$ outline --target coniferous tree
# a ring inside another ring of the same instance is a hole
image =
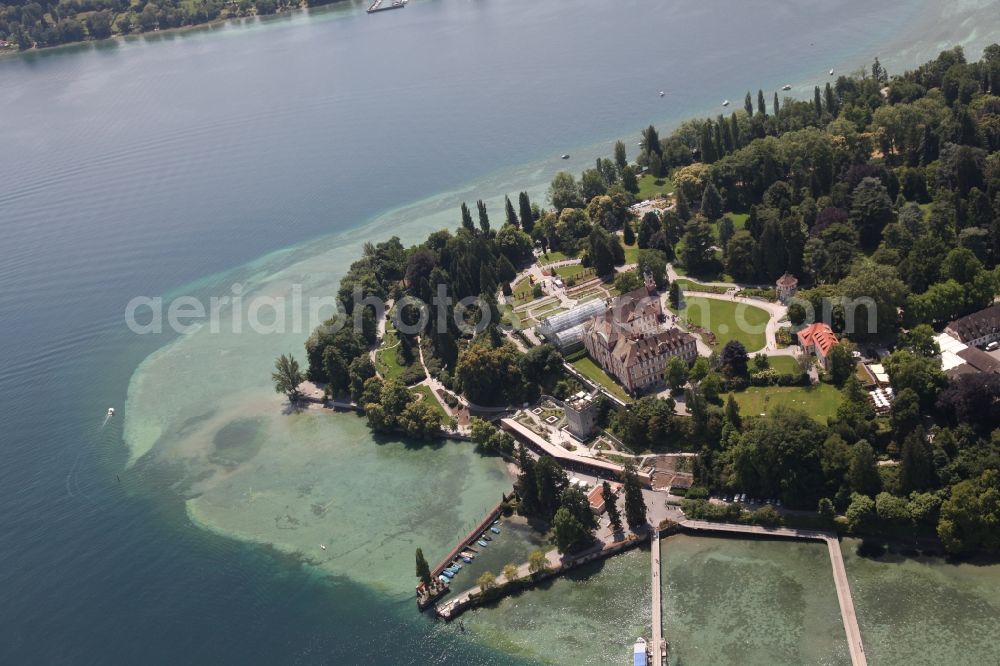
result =
[[[758,92],[757,105],[758,113],[766,117],[766,108],[764,95],[762,90],[759,89]]]
[[[821,94],[819,86],[814,86],[814,104],[815,112],[817,120],[821,118],[823,109],[822,110]]]
[[[723,201],[721,196],[713,182],[709,181],[704,190],[701,205],[701,212],[705,217],[711,221],[717,220],[722,216],[723,210]]]
[[[615,163],[619,170],[623,170],[628,164],[625,145],[623,141],[620,140],[615,143],[614,153]]]
[[[676,195],[676,201],[675,212],[682,222],[688,222],[691,218],[691,212],[689,204],[683,190],[678,189]]]
[[[519,222],[511,201],[509,196],[505,196],[505,201],[506,223],[515,227],[519,227]]]
[[[751,94],[749,91],[746,93],[744,105],[746,113],[748,117],[752,117],[754,114],[754,112]]]
[[[881,490],[881,482],[874,452],[870,444],[865,440],[860,440],[852,446],[848,474],[848,482],[853,492],[873,497]]]
[[[647,509],[640,484],[633,464],[625,466],[624,475],[625,511],[627,522],[630,528],[634,530],[646,525],[647,519]]]
[[[635,244],[636,238],[635,234],[632,227],[632,223],[628,220],[625,220],[623,227],[623,240],[625,244],[630,246]]]
[[[647,129],[643,131],[643,146],[650,156],[655,155],[662,157],[662,147],[659,141],[658,133],[654,126],[650,125]]]
[[[923,428],[918,426],[906,436],[903,443],[900,468],[900,482],[903,492],[908,493],[923,490],[930,486],[933,476],[933,464],[932,453],[926,439]]]
[[[631,165],[626,165],[622,171],[622,187],[628,192],[632,194],[638,194],[639,188],[635,172]]]
[[[682,291],[680,283],[676,282],[671,283],[669,291],[671,307],[675,310],[680,310],[682,299]]]
[[[431,581],[431,574],[429,566],[425,558],[421,548],[417,548],[415,553],[416,567],[416,575],[425,585],[429,585]]]
[[[530,234],[534,226],[534,218],[529,198],[527,192],[519,192],[519,208],[520,226],[523,231]]]
[[[734,150],[737,150],[742,147],[742,140],[740,132],[739,122],[735,110],[730,117],[730,131],[732,135],[733,145]]]
[[[700,134],[699,146],[701,153],[702,161],[707,164],[714,163],[718,157],[711,126],[711,122],[709,121],[702,126]]]
[[[477,204],[479,223],[480,228],[484,234],[488,234],[490,230],[490,223],[485,203],[481,200],[477,200]]]
[[[621,515],[617,505],[617,494],[613,492],[609,483],[604,481],[602,487],[602,492],[611,527],[613,532],[620,532],[622,529]]]
[[[517,483],[517,489],[520,500],[520,511],[522,515],[531,516],[538,514],[538,490],[535,466],[534,460],[523,445],[518,446],[518,459],[520,471]]]
[[[471,213],[466,203],[464,201],[461,205],[462,227],[470,231],[474,231],[475,229],[474,223],[472,218]]]
[[[825,100],[827,112],[832,116],[836,116],[838,109],[833,89],[829,82],[827,82],[825,88]]]
[[[773,114],[776,118],[778,116],[780,108],[779,103],[778,93],[775,91],[773,99]]]

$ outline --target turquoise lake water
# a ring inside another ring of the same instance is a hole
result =
[[[940,48],[963,42],[973,58],[997,30],[995,3],[948,5],[913,2],[678,2],[577,0],[573,5],[522,1],[415,0],[404,10],[367,17],[360,2],[265,20],[0,59],[0,416],[4,461],[0,468],[0,663],[134,664],[357,663],[509,664],[524,663],[615,663],[648,620],[648,561],[631,554],[512,602],[523,610],[488,609],[475,613],[465,634],[415,614],[411,597],[413,548],[438,556],[511,485],[503,465],[454,442],[430,446],[392,439],[375,441],[355,416],[284,413],[269,385],[270,363],[281,352],[300,352],[308,331],[269,335],[201,330],[189,335],[134,335],[123,323],[124,306],[135,296],[226,295],[238,283],[247,295],[329,294],[364,243],[396,234],[413,243],[440,226],[455,226],[459,201],[485,198],[498,217],[503,194],[527,189],[539,197],[558,168],[579,170],[650,122],[664,126],[760,87],[770,91],[789,81],[805,97],[831,67],[854,70],[879,55],[891,68],[922,61]],[[910,616],[858,609],[873,654],[896,654],[893,627],[913,627]],[[944,597],[963,600],[966,569],[929,562]],[[942,632],[946,652],[984,636],[956,628]],[[886,573],[847,563],[877,582]],[[910,651],[929,638],[914,627]],[[690,644],[707,639],[691,626]],[[877,607],[884,594],[862,595]],[[821,617],[816,641],[826,641]],[[119,414],[104,424],[109,405]]]

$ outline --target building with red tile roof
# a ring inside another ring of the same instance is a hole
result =
[[[839,342],[829,325],[818,321],[801,330],[797,334],[799,344],[802,348],[804,353],[810,353],[815,355],[824,369],[828,369],[828,356],[831,349]]]

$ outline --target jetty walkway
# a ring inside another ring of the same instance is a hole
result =
[[[759,526],[691,520],[684,520],[679,524],[686,530],[695,531],[742,534],[825,542],[828,548],[839,605],[847,639],[852,666],[868,666],[866,657],[838,537],[830,532],[777,527],[771,528]]]
[[[666,662],[666,645],[663,637],[662,624],[662,592],[660,556],[661,551],[659,530],[654,528],[651,545],[651,569],[652,591],[652,641],[650,645],[653,666],[664,666]]]

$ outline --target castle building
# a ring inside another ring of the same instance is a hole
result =
[[[580,391],[564,402],[564,409],[567,419],[567,429],[572,436],[582,441],[586,440],[597,429],[598,407],[594,394],[590,394],[584,391]]]
[[[696,341],[693,336],[676,328],[662,329],[661,322],[663,317],[662,306],[651,282],[647,281],[647,286],[614,299],[601,316],[594,317],[585,325],[583,343],[590,357],[621,384],[628,392],[635,393],[664,382],[667,365],[671,357],[678,356],[690,363],[697,357]]]

